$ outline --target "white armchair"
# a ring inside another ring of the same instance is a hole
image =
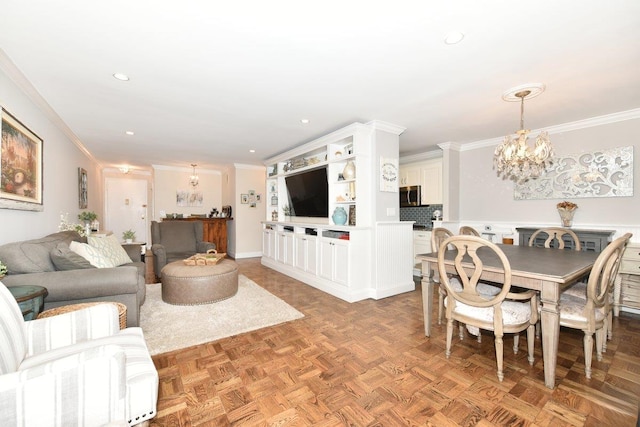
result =
[[[155,416],[158,391],[158,375],[150,356],[140,327],[119,330],[118,312],[114,304],[103,304],[43,319],[24,321],[17,303],[7,288],[0,281],[0,425],[25,426],[68,426],[133,425],[146,422]]]

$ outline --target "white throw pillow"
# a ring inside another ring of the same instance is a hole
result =
[[[132,260],[113,234],[108,236],[102,237],[88,236],[88,244],[94,248],[98,249],[114,266],[118,266],[132,262]]]
[[[104,255],[102,251],[87,244],[73,241],[69,243],[69,248],[74,252],[86,259],[89,263],[95,267],[100,268],[110,268],[115,266],[111,260]]]

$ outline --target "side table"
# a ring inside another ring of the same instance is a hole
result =
[[[93,302],[91,303],[83,303],[67,305],[54,308],[44,311],[37,316],[38,319],[45,318],[70,312],[78,310],[100,304],[113,304],[117,306],[119,317],[119,325],[121,330],[126,328],[127,309],[125,305],[121,303],[115,302]]]
[[[44,306],[44,298],[48,295],[48,291],[45,287],[33,285],[26,285],[22,286],[7,287],[18,303],[22,313],[24,320],[34,320],[42,310]]]

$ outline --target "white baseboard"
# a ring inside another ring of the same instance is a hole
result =
[[[251,258],[262,257],[262,252],[248,252],[244,253],[239,253],[235,254],[234,259],[238,259]]]

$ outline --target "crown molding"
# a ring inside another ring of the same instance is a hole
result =
[[[179,172],[185,172],[192,173],[193,169],[191,166],[187,167],[178,166],[156,165],[150,165],[155,170],[159,170]],[[217,170],[200,168],[196,166],[196,174],[222,175],[221,171]]]
[[[0,67],[6,74],[22,91],[27,97],[43,114],[50,121],[85,155],[93,162],[102,169],[102,164],[93,156],[74,133],[46,101],[26,77],[15,65],[7,55],[0,47]]]
[[[546,128],[535,129],[530,132],[536,134],[545,130],[550,135],[566,132],[579,130],[623,121],[640,119],[640,108],[610,114],[576,121],[558,125],[551,126]],[[482,140],[462,145],[461,151],[468,151],[497,145],[503,141],[504,136],[500,137]]]
[[[403,133],[407,128],[390,123],[378,120],[374,120],[367,123],[367,125],[371,126],[373,129],[385,131],[392,134],[399,135]]]
[[[104,172],[102,173],[123,176],[130,175],[128,176],[134,175],[138,175],[151,176],[151,171],[144,169],[136,169],[130,168],[129,172],[125,173],[123,172],[118,168],[111,167],[107,167],[101,170]]]
[[[436,144],[443,150],[447,150],[458,151],[458,152],[462,151],[463,145],[459,143],[455,142],[444,142],[446,143]]]
[[[243,164],[234,163],[233,166],[237,169],[255,170],[266,171],[266,166],[257,165]]]
[[[403,156],[399,158],[399,164],[406,164],[419,162],[436,158],[441,158],[443,154],[441,150],[436,150],[434,151],[430,151],[422,153],[411,155]]]

